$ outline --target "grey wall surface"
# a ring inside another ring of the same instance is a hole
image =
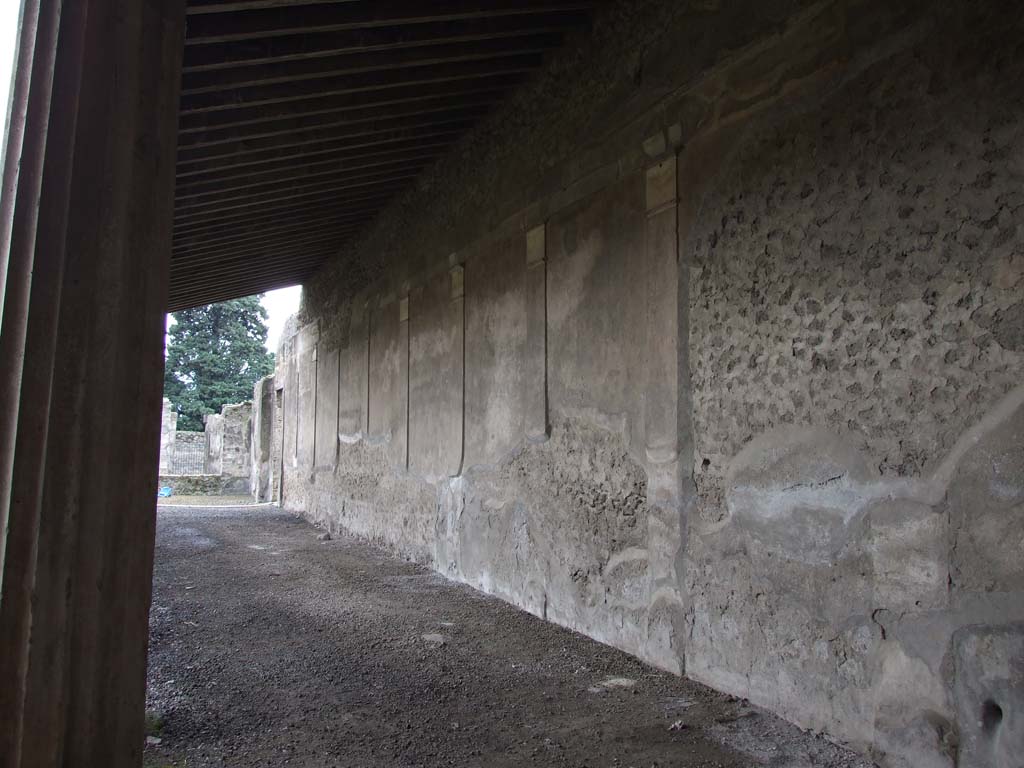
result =
[[[221,415],[223,432],[221,466],[221,474],[232,477],[248,478],[250,474],[251,458],[251,436],[252,402],[246,402],[240,404],[226,405],[222,407]]]
[[[251,473],[250,466],[250,426],[252,407],[249,402],[240,404],[223,406],[220,414],[209,414],[204,418],[206,453],[204,468],[204,474],[249,478]]]
[[[273,489],[274,480],[279,471],[279,464],[274,463],[275,399],[275,376],[270,375],[255,383],[252,405],[251,430],[251,473],[250,493],[258,503],[274,500]]]
[[[478,466],[495,464],[517,446],[524,431],[524,375],[527,314],[525,292],[526,265],[521,238],[505,237],[477,248],[468,256],[465,266],[466,297],[465,302],[465,466],[468,470]]]
[[[653,1],[618,4],[596,20],[592,42],[580,41],[550,63],[550,71],[386,211],[380,221],[304,288],[303,328],[281,345],[284,442],[297,433],[299,447],[320,417],[337,422],[337,465],[285,462],[284,505],[327,527],[363,536],[525,609],[755,703],[870,754],[884,766],[1011,766],[1024,749],[1024,557],[1020,535],[1024,506],[1024,64],[1019,45],[1024,20],[995,4],[834,1],[703,7]],[[325,355],[338,348],[336,406],[303,378],[319,340]]]
[[[223,471],[224,425],[224,417],[220,414],[208,414],[204,418],[205,447],[206,451],[204,463],[204,475],[221,475]]]
[[[408,367],[409,363],[408,330],[408,298],[397,300],[391,296],[370,312],[368,378],[369,384],[368,407],[368,438],[387,445],[391,464],[396,467],[407,468],[408,394]]]
[[[169,399],[164,397],[162,403],[160,451],[160,459],[159,470],[161,474],[167,474],[171,466],[176,442],[177,424],[178,415]]]
[[[409,304],[409,465],[411,471],[429,480],[458,476],[461,472],[463,451],[464,355],[464,312],[463,275],[461,267],[452,272],[438,274],[411,294]]]
[[[315,461],[317,469],[334,469],[338,439],[339,369],[339,353],[337,349],[320,345],[317,351],[316,377],[315,442]]]
[[[317,346],[319,338],[319,326],[315,323],[304,327],[296,334],[295,357],[292,366],[293,370],[296,416],[295,439],[296,443],[294,459],[296,466],[304,472],[308,472],[313,469],[316,455],[317,393],[318,373]]]

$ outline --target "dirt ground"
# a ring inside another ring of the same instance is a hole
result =
[[[865,768],[871,763],[740,701],[649,667],[625,654],[531,616],[503,603],[351,539],[319,541],[317,529],[272,507],[163,507],[159,513],[151,629],[146,766],[610,766]]]

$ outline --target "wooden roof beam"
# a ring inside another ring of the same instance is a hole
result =
[[[540,54],[522,54],[480,61],[473,64],[458,62],[428,66],[410,67],[394,71],[376,71],[322,79],[239,88],[227,91],[182,95],[178,115],[185,117],[206,112],[236,112],[253,108],[307,102],[311,100],[356,94],[372,94],[410,88],[429,88],[435,85],[457,81],[473,81],[483,78],[504,75],[522,75],[536,69],[542,60]]]
[[[176,201],[181,202],[218,196],[228,192],[247,190],[257,194],[260,189],[276,188],[286,183],[309,180],[324,180],[332,177],[351,178],[356,171],[382,170],[386,168],[423,167],[437,157],[437,152],[431,153],[422,150],[409,152],[399,156],[368,162],[339,162],[302,165],[266,172],[210,181],[183,187],[176,191]]]
[[[193,215],[219,214],[225,212],[253,208],[269,203],[292,201],[305,198],[319,198],[325,195],[355,190],[376,193],[387,191],[396,191],[406,186],[402,183],[410,181],[417,176],[415,171],[398,175],[367,179],[335,185],[331,184],[300,186],[283,194],[278,192],[259,196],[245,195],[223,201],[204,202],[200,205],[191,205],[176,208],[176,213],[186,216]]]
[[[443,97],[459,101],[470,96],[487,94],[492,97],[524,81],[525,73],[498,75],[485,75],[478,78],[443,82],[430,86],[408,86],[380,92],[361,92],[310,99],[305,102],[252,107],[233,112],[202,112],[181,116],[179,120],[179,135],[280,122],[287,119],[299,119],[350,112],[362,113],[368,109],[401,105],[406,107],[425,102],[432,104]]]
[[[333,191],[328,191],[319,196],[315,195],[288,201],[273,199],[246,209],[230,212],[218,212],[188,215],[176,210],[174,224],[174,234],[206,227],[212,224],[232,224],[246,220],[258,221],[268,217],[290,215],[332,207],[343,208],[347,211],[375,211],[388,200],[395,190],[355,190],[352,194],[340,195]]]
[[[369,2],[353,2],[261,8],[235,12],[213,12],[191,15],[188,21],[185,42],[187,46],[322,32],[337,32],[351,30],[527,15],[557,11],[574,11],[589,10],[593,5],[593,1],[535,0],[490,0],[486,4],[475,0],[436,0],[426,3],[421,0],[393,0],[387,3]]]
[[[486,114],[486,106],[475,106],[459,109],[447,108],[401,116],[379,118],[351,123],[342,122],[329,127],[317,127],[252,137],[239,137],[229,140],[197,146],[187,146],[179,145],[177,155],[178,163],[213,159],[264,150],[282,149],[344,138],[357,138],[389,131],[419,129],[451,124],[472,125]]]
[[[344,55],[322,58],[270,63],[257,67],[248,67],[184,74],[182,96],[247,88],[350,76],[383,70],[393,73],[398,69],[475,62],[513,56],[542,54],[558,45],[562,36],[556,32],[542,35],[521,36],[482,42],[456,43],[446,46]]]
[[[288,147],[281,151],[271,150],[261,151],[208,161],[182,162],[178,164],[176,177],[180,184],[198,181],[197,177],[206,176],[220,177],[229,172],[245,168],[247,173],[264,170],[274,170],[333,159],[355,160],[365,158],[378,158],[383,156],[431,146],[446,145],[462,134],[457,130],[440,128],[432,131],[404,131],[389,135],[372,136],[360,142],[318,142],[296,147]]]
[[[188,75],[199,73],[333,57],[343,55],[392,51],[498,40],[527,35],[558,33],[566,29],[580,25],[588,18],[586,13],[578,11],[557,11],[530,15],[429,23],[412,26],[390,27],[316,33],[207,45],[190,46],[185,51],[183,72]]]

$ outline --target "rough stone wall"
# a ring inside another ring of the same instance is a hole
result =
[[[184,431],[176,431],[173,453],[167,474],[198,474],[205,472],[206,460],[206,436],[204,432]]]
[[[223,471],[224,425],[224,417],[220,414],[209,414],[204,417],[204,429],[206,452],[204,467],[204,473],[208,475],[221,475]]]
[[[220,414],[209,414],[204,419],[206,447],[205,473],[212,475],[225,475],[233,477],[250,477],[251,428],[252,406],[250,402],[223,406]]]
[[[755,702],[870,753],[885,766],[1012,766],[1022,747],[1024,576],[1019,528],[1024,510],[1024,334],[1021,323],[1024,265],[1024,79],[1020,16],[1009,5],[838,0],[813,4],[621,3],[596,25],[620,21],[621,41],[591,51],[594,75],[585,75],[586,46],[572,51],[522,99],[573,93],[556,121],[531,109],[499,114],[306,288],[303,327],[286,336],[278,357],[283,396],[284,505],[328,527],[354,532],[536,613]]]
[[[875,66],[822,105],[754,131],[740,143],[701,204],[703,213],[691,234],[691,343],[698,485],[704,496],[718,497],[727,461],[753,436],[780,425],[821,425],[850,436],[858,448],[872,455],[884,477],[920,477],[942,461],[965,428],[975,422],[1020,380],[1024,353],[1024,263],[1021,252],[1022,144],[1020,68],[999,67],[1000,49],[978,61],[971,51],[947,60],[944,50],[910,51]]]
[[[190,446],[192,445],[205,444],[205,432],[177,430],[175,436],[176,442],[177,444]]]
[[[1024,456],[1021,452],[1024,347],[1024,72],[1019,28],[1009,32],[998,14],[940,13],[932,37],[869,67],[821,102],[797,102],[742,125],[710,128],[690,152],[716,147],[718,167],[688,180],[695,210],[680,254],[687,264],[697,506],[691,522],[684,591],[690,600],[686,664],[689,675],[774,709],[807,726],[835,732],[892,765],[1009,765],[993,756],[1021,749],[1024,732],[1012,723],[983,726],[985,707],[1018,711],[1022,659],[1011,638],[1024,612],[1020,542],[1008,529],[1024,510]],[[985,660],[966,659],[963,648],[988,643]]]
[[[233,477],[250,477],[250,471],[252,402],[246,402],[241,404],[225,405],[222,409],[223,439],[221,453],[221,474]]]
[[[169,398],[163,398],[162,410],[159,470],[160,474],[167,474],[170,468],[176,442],[177,422],[177,414]]]

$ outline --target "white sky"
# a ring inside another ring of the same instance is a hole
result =
[[[285,323],[289,316],[298,311],[301,295],[301,286],[288,287],[266,293],[262,302],[268,313],[268,332],[267,347],[271,352],[276,352],[279,339]]]
[[[0,0],[0,102],[3,106],[3,120],[6,116],[16,43],[17,29],[21,3],[16,0]],[[301,293],[299,285],[266,293],[262,303],[268,312],[268,324],[269,328],[267,346],[270,351],[276,351],[279,338],[287,318],[298,310]]]

